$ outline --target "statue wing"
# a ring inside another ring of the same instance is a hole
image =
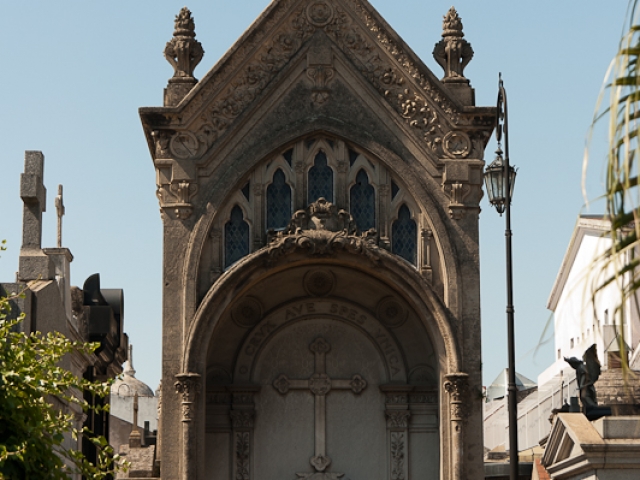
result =
[[[594,344],[586,350],[583,356],[583,358],[588,376],[588,384],[592,385],[595,384],[599,377],[601,372],[601,365],[599,361],[596,348],[596,344]]]

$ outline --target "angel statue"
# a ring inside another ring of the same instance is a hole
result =
[[[601,365],[599,361],[595,343],[584,352],[582,361],[575,357],[568,358],[564,356],[564,360],[576,371],[576,378],[579,389],[579,397],[582,404],[583,413],[589,417],[598,417],[611,414],[609,408],[602,408],[598,407],[595,386],[601,372]]]

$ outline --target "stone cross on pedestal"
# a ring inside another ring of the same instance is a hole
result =
[[[20,186],[20,196],[24,203],[23,212],[23,224],[22,245],[20,253],[18,277],[20,281],[25,281],[41,279],[45,280],[53,278],[54,272],[54,266],[50,259],[41,248],[42,230],[42,215],[46,208],[46,189],[43,182],[44,166],[44,155],[38,151],[25,151],[25,172],[21,175]]]
[[[60,248],[62,247],[62,218],[65,214],[65,207],[63,201],[63,185],[58,185],[58,194],[55,199],[55,206],[57,213],[57,247]]]
[[[42,215],[46,208],[46,189],[43,184],[44,162],[44,157],[42,153],[37,151],[27,151],[25,154],[25,168],[24,172],[21,176],[20,195],[24,203],[23,218],[23,236],[22,249],[41,249],[42,227]]]
[[[331,349],[330,344],[323,338],[319,337],[308,347],[315,355],[315,372],[308,380],[300,380],[290,379],[285,375],[281,375],[274,380],[273,385],[276,390],[283,395],[287,394],[290,389],[309,389],[314,396],[315,414],[315,455],[310,459],[310,463],[317,472],[323,472],[331,463],[331,459],[326,453],[326,396],[332,389],[341,390],[352,390],[354,394],[359,394],[367,387],[367,382],[359,375],[355,375],[350,379],[331,379],[326,372],[326,355]],[[325,474],[323,475],[333,479],[341,477],[345,474]],[[317,474],[297,473],[298,477],[305,478]]]
[[[132,448],[140,448],[142,443],[141,440],[141,436],[140,432],[138,428],[138,412],[139,406],[138,393],[136,392],[134,396],[133,407],[133,421],[131,433],[129,439],[129,446]]]

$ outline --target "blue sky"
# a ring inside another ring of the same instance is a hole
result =
[[[185,2],[164,0],[142,2],[30,1],[1,1],[0,8],[3,23],[3,73],[0,85],[0,128],[2,132],[0,204],[2,208],[0,238],[7,238],[10,247],[0,261],[0,281],[13,281],[21,239],[22,204],[18,188],[25,150],[42,150],[45,155],[45,181],[48,191],[42,246],[56,246],[56,221],[53,200],[59,183],[64,184],[66,211],[62,243],[73,251],[72,283],[81,286],[89,275],[100,271],[103,288],[125,288],[125,325],[133,346],[137,376],[155,388],[161,373],[161,270],[162,228],[155,191],[155,173],[136,110],[143,106],[159,106],[172,68],[161,55],[165,44],[172,37],[173,19]],[[607,67],[617,48],[627,7],[627,0],[540,0],[535,2],[458,0],[455,4],[476,55],[464,72],[475,88],[477,105],[495,105],[498,73],[502,71],[509,98],[511,162],[519,168],[513,204],[517,371],[533,379],[553,360],[553,344],[545,344],[533,356],[550,313],[545,305],[579,213],[585,212],[581,186],[582,159],[586,135]],[[506,364],[504,222],[483,198],[480,222],[484,382],[489,384]],[[268,0],[188,1],[195,19],[197,36],[207,53],[195,73],[202,78],[268,4]],[[442,72],[430,53],[440,37],[442,18],[453,0],[370,0],[375,7],[438,77]],[[596,131],[587,185],[590,199],[601,194],[604,130]],[[485,158],[491,162],[496,142],[490,141]],[[597,201],[587,213],[599,213]]]

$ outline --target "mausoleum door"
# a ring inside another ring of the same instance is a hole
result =
[[[325,318],[313,318],[296,323],[275,337],[263,350],[253,378],[263,387],[256,399],[256,413],[255,454],[256,478],[294,478],[325,472],[325,478],[339,478],[342,473],[351,478],[385,478],[380,473],[385,470],[385,418],[381,415],[384,399],[378,387],[385,379],[382,361],[374,345],[352,327],[338,320]]]
[[[207,385],[206,478],[218,480],[292,480],[311,478],[315,480],[405,480],[410,478],[439,479],[439,440],[436,388],[409,384],[403,351],[388,327],[344,301],[327,299],[310,298],[285,306],[260,321],[244,339],[235,362],[232,385]],[[420,375],[414,376],[420,384]]]

